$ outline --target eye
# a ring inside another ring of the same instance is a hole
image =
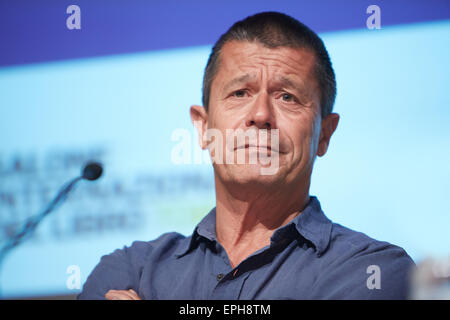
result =
[[[238,90],[234,92],[233,95],[234,96],[238,98],[240,98],[245,97],[246,91],[244,90]]]
[[[294,102],[295,100],[294,96],[288,93],[284,93],[282,96],[282,100],[286,102]]]

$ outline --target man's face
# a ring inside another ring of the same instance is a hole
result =
[[[261,175],[261,164],[240,164],[234,163],[214,164],[216,176],[223,181],[241,184],[267,185],[290,184],[310,176],[313,164],[318,148],[321,132],[320,93],[314,72],[315,56],[310,50],[283,47],[275,48],[267,48],[258,43],[232,41],[224,45],[221,52],[219,69],[211,85],[209,108],[205,115],[206,129],[219,129],[226,138],[226,130],[270,130],[279,129],[279,146],[269,145],[271,157],[278,156],[278,170],[270,175]],[[259,141],[259,146],[241,145],[248,159],[251,153],[268,152],[261,146],[266,144]],[[226,142],[223,146],[223,153],[228,152]]]

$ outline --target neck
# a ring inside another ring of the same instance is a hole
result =
[[[270,238],[276,229],[286,224],[302,211],[309,201],[309,180],[304,187],[300,188],[295,192],[292,191],[292,187],[281,188],[281,187],[266,189],[253,186],[228,186],[221,181],[216,177],[216,232],[218,240],[227,252],[233,267],[247,256],[265,246],[270,244]]]

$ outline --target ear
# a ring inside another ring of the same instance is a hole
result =
[[[318,147],[317,151],[317,155],[321,157],[326,153],[329,145],[332,134],[334,133],[337,127],[340,118],[339,114],[335,113],[330,113],[326,118],[322,120],[321,126],[321,130]]]
[[[197,105],[193,105],[192,107],[191,105],[190,112],[191,120],[194,126],[197,130],[199,139],[199,144],[200,146],[204,151],[207,147],[206,138],[205,133],[206,135],[208,116],[206,109],[202,106]]]

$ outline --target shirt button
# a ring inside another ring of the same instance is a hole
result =
[[[224,274],[220,273],[219,274],[218,273],[216,277],[217,281],[218,281],[222,280],[224,276]]]

